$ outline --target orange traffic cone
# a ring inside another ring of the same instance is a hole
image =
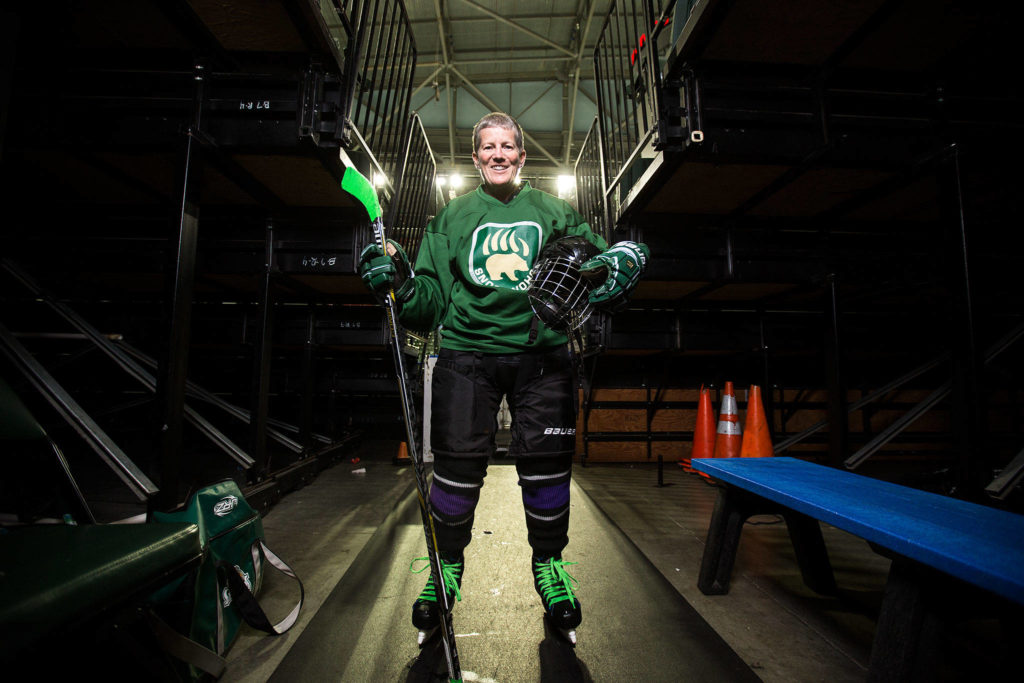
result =
[[[708,458],[714,456],[715,436],[715,424],[710,395],[710,390],[702,385],[700,391],[696,422],[692,447],[690,457],[681,460],[680,464],[686,472],[691,473],[697,472],[691,465],[691,458]],[[708,476],[701,473],[702,476]]]
[[[774,455],[765,412],[761,397],[760,387],[752,384],[750,396],[748,401],[745,428],[742,438],[740,457],[765,457]]]
[[[408,451],[407,442],[404,441],[400,443],[397,454],[393,459],[393,464],[397,465],[408,464],[412,463]]]
[[[721,404],[713,457],[718,458],[739,457],[741,442],[741,427],[739,421],[735,396],[732,381],[726,381]]]

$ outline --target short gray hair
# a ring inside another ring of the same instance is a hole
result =
[[[496,127],[510,130],[514,132],[517,149],[521,152],[525,150],[524,143],[524,138],[522,129],[515,119],[509,115],[502,112],[493,112],[486,115],[474,126],[473,133],[473,152],[479,149],[481,142],[480,130],[487,128]]]

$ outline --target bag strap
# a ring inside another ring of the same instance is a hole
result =
[[[168,653],[182,661],[193,665],[216,678],[220,678],[226,667],[226,659],[215,652],[180,634],[164,622],[153,610],[149,608],[146,612],[147,620],[156,639],[162,648]]]
[[[237,569],[228,563],[218,563],[218,568],[223,569],[232,597],[239,612],[249,625],[269,634],[280,635],[290,629],[296,622],[304,600],[304,588],[301,581],[290,567],[266,546],[261,538],[252,544],[253,566],[260,566],[260,551],[273,567],[295,580],[299,584],[300,595],[298,601],[287,616],[276,624],[272,624],[260,606],[257,599],[246,585]]]

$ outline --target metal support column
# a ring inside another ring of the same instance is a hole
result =
[[[8,9],[1,9],[0,14],[0,161],[4,160],[3,155],[12,85],[14,76],[14,65],[17,54],[18,39],[20,31],[20,23],[17,13]]]
[[[984,445],[984,393],[981,386],[981,361],[976,342],[971,285],[970,259],[962,182],[962,165],[961,150],[953,143],[940,167],[940,183],[949,230],[950,279],[953,305],[950,323],[950,336],[953,345],[952,380],[953,431],[956,436],[958,455],[956,485],[956,496],[977,500],[981,496],[983,487],[992,476],[991,463],[987,462]]]
[[[771,367],[766,329],[765,313],[762,309],[759,313],[759,327],[760,347],[763,365],[762,388],[762,401],[771,440],[774,444],[775,440],[774,426],[775,393],[771,378]]]
[[[272,352],[273,306],[272,277],[273,263],[273,220],[268,220],[265,232],[265,262],[263,271],[260,275],[258,291],[258,314],[259,318],[258,335],[253,347],[253,367],[251,401],[251,410],[252,416],[250,437],[251,443],[250,451],[255,463],[250,473],[250,483],[256,483],[263,480],[267,475],[268,464],[267,435],[270,371]]]
[[[302,445],[305,453],[309,453],[313,446],[313,413],[314,397],[316,389],[315,372],[316,312],[311,306],[308,313],[307,336],[303,352],[302,371],[302,390],[299,441]]]
[[[844,460],[847,448],[848,436],[848,416],[845,379],[843,375],[843,368],[837,276],[832,272],[828,277],[826,293],[827,299],[825,309],[827,317],[825,329],[824,351],[826,371],[826,384],[828,391],[829,441],[828,460],[831,465],[840,467]]]
[[[176,249],[168,300],[167,342],[158,376],[157,392],[159,409],[160,449],[160,492],[154,501],[156,509],[169,510],[182,502],[182,483],[189,484],[198,467],[194,452],[184,453],[182,434],[187,376],[193,290],[195,274],[199,211],[194,202],[195,178],[199,176],[200,152],[199,134],[203,104],[205,75],[203,65],[197,64],[194,69],[193,117],[186,134],[183,169],[181,174],[179,218],[175,235]]]

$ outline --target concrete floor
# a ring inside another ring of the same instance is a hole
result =
[[[668,463],[660,487],[654,466],[593,465],[575,468],[568,560],[575,560],[585,616],[575,651],[545,631],[528,571],[525,532],[514,468],[498,460],[488,474],[468,555],[463,600],[455,609],[457,643],[466,680],[491,681],[556,680],[666,680],[863,681],[888,561],[872,552],[863,541],[828,526],[823,530],[841,592],[837,598],[818,596],[803,586],[784,524],[774,517],[754,518],[745,529],[728,596],[704,596],[695,586],[716,488]],[[306,600],[298,624],[286,635],[270,638],[245,627],[231,650],[224,681],[294,681],[430,680],[416,677],[440,665],[417,647],[408,612],[426,577],[408,572],[409,561],[425,553],[411,469],[391,464],[397,442],[364,442],[354,454],[359,463],[345,462],[323,472],[310,485],[285,497],[264,518],[268,545],[292,565],[305,584]],[[286,614],[297,595],[293,581],[269,573],[261,598],[271,617]]]
[[[700,563],[717,488],[671,464],[665,466],[663,486],[658,486],[657,470],[650,466],[590,466],[577,469],[574,476],[579,485],[687,601],[763,680],[769,683],[789,681],[864,681],[877,613],[890,561],[872,552],[864,541],[825,524],[822,530],[841,593],[836,597],[820,596],[804,586],[784,521],[774,516],[752,517],[744,529],[728,595],[706,596],[696,588]]]

